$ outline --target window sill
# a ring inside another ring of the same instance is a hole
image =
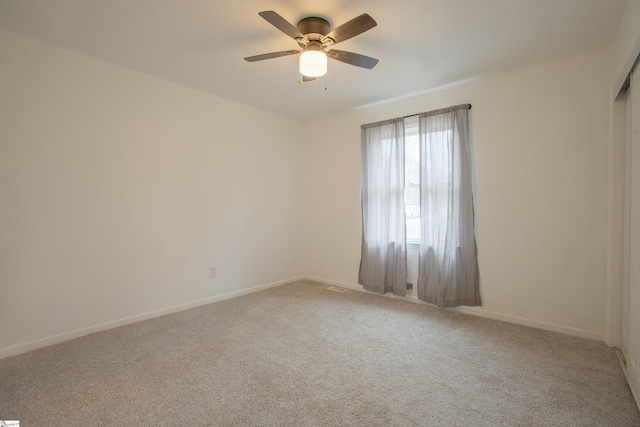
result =
[[[420,247],[420,241],[417,239],[407,239],[406,244],[407,248],[410,249],[419,249]]]

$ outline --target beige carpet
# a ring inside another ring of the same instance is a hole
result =
[[[603,343],[472,316],[441,311],[425,305],[352,291],[340,293],[327,290],[327,285],[300,282],[107,331],[0,361],[0,419],[20,420],[22,426],[474,426],[640,426],[640,416],[614,351]]]

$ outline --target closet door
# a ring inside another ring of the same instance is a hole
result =
[[[630,129],[631,155],[630,163],[629,222],[630,233],[629,238],[629,255],[628,259],[629,273],[628,303],[626,317],[628,318],[627,331],[627,351],[625,355],[627,359],[627,376],[636,400],[640,405],[640,67],[632,74],[630,95],[631,99]]]

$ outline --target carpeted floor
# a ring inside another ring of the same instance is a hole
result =
[[[640,426],[640,416],[613,349],[598,342],[467,315],[438,310],[429,306],[353,291],[337,293],[318,283],[299,282],[106,331],[0,361],[0,419],[20,420],[22,426],[474,426]]]

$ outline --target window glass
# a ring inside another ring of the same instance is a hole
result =
[[[420,237],[420,155],[419,144],[418,121],[418,115],[405,119],[405,207],[407,243],[419,243]]]

